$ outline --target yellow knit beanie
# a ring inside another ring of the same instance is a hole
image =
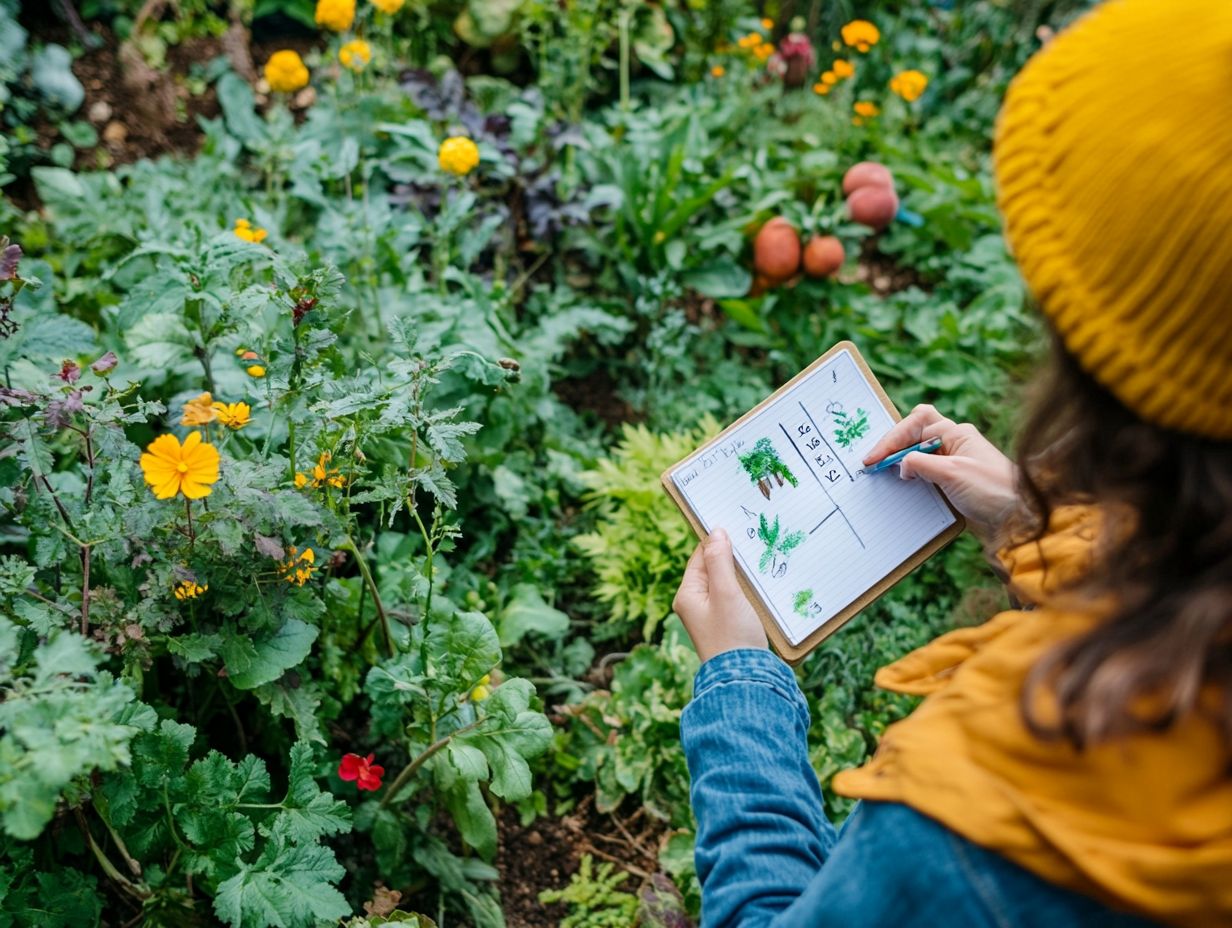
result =
[[[1232,0],[1107,0],[1034,57],[1012,84],[999,118],[994,152],[999,206],[1004,215],[1008,240],[1028,284],[1072,355],[1125,405],[1147,422],[1218,440],[1232,440]]]

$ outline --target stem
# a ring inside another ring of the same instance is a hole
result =
[[[33,598],[70,616],[75,615],[71,609],[44,596],[34,590],[28,588],[23,591]]]
[[[195,540],[195,534],[192,521],[191,510],[191,501],[186,496],[185,500],[190,551],[192,550]]]
[[[106,856],[96,843],[82,814],[79,809],[74,811],[80,828],[92,853],[106,876],[114,882],[127,893],[138,899],[148,898],[149,894],[148,890],[133,883],[122,874]]]
[[[480,718],[436,741],[410,762],[398,775],[382,799],[379,808],[385,808],[391,799],[405,786],[424,763],[446,746],[455,737],[477,727],[484,719]]]
[[[295,424],[293,419],[288,419],[288,450],[290,470],[290,479],[294,482],[296,470],[296,453]]]
[[[239,742],[240,752],[245,755],[248,751],[248,744],[244,728],[233,704],[222,686],[221,680],[219,680],[219,690],[225,704],[235,726]]]
[[[413,503],[413,497],[408,497],[408,506],[420,530],[425,543],[426,553],[425,569],[428,583],[424,609],[424,622],[429,621],[432,600],[434,575],[433,568],[434,551],[428,531]]]
[[[80,550],[83,572],[81,614],[81,633],[84,637],[88,634],[89,620],[90,585],[91,549],[89,545],[83,545]]]
[[[373,577],[364,557],[360,552],[352,536],[348,533],[346,537],[346,548],[353,554],[362,577],[368,590],[372,597],[377,615],[381,624],[388,652],[390,657],[396,656],[397,651],[388,618]]]

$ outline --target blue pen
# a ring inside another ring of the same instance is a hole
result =
[[[941,438],[934,438],[927,441],[921,442],[898,451],[887,456],[877,463],[863,469],[865,473],[876,473],[898,463],[910,453],[917,452],[928,454],[934,453],[940,450],[942,446]]]

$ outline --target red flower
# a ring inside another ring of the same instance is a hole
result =
[[[345,781],[357,781],[357,785],[360,790],[374,791],[382,787],[381,779],[385,772],[383,766],[373,763],[374,754],[369,754],[365,758],[353,753],[343,755],[338,768],[338,776]]]

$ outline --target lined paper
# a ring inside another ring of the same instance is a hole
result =
[[[762,598],[787,640],[795,647],[870,590],[953,524],[956,519],[933,486],[922,480],[902,481],[895,466],[877,474],[862,473],[862,457],[895,424],[848,350],[844,349],[730,432],[671,471],[670,478],[707,533],[721,526],[731,535],[737,563]]]

